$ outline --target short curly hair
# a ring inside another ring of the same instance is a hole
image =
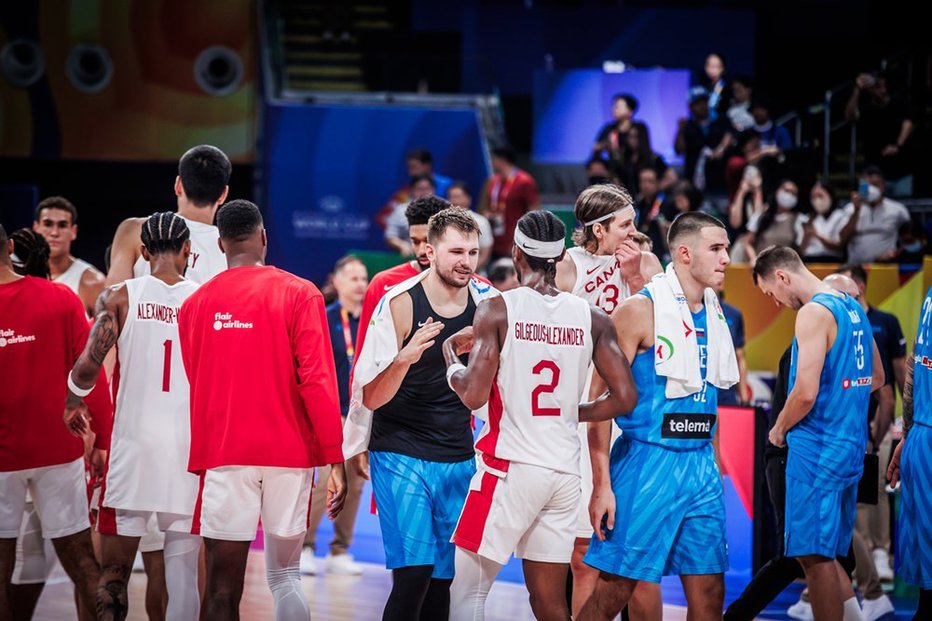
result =
[[[434,195],[429,195],[414,200],[409,203],[405,210],[405,216],[409,226],[428,224],[429,219],[435,214],[445,209],[453,207],[448,201]]]

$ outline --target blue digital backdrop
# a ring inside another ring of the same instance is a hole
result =
[[[434,109],[394,106],[344,106],[272,103],[265,106],[263,122],[264,157],[261,170],[262,199],[269,236],[269,262],[306,278],[321,281],[339,258],[351,249],[384,250],[383,233],[374,218],[395,191],[408,182],[404,155],[412,148],[427,148],[434,154],[434,172],[466,181],[477,195],[489,171],[477,115],[474,109]]]
[[[655,69],[608,73],[593,69],[551,72],[539,71],[534,72],[532,160],[543,163],[580,164],[590,157],[595,139],[602,126],[611,120],[612,97],[619,93],[630,93],[639,100],[639,107],[634,118],[647,124],[651,134],[652,148],[669,163],[680,162],[673,149],[679,119],[688,116],[687,96],[691,74],[686,70]]]

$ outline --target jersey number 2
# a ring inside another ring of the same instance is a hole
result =
[[[162,389],[163,392],[170,392],[171,359],[172,349],[172,341],[169,339],[163,342],[164,353],[163,366]]]
[[[553,408],[541,407],[539,404],[539,398],[541,394],[552,394],[555,390],[559,382],[560,374],[560,370],[556,363],[550,360],[542,360],[533,367],[532,372],[535,375],[540,375],[545,370],[551,371],[551,381],[546,384],[542,383],[535,387],[531,395],[531,411],[533,416],[560,416],[561,412],[560,408]]]

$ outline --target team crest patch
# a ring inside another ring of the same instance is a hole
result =
[[[671,340],[661,335],[657,335],[657,339],[661,343],[657,343],[655,352],[658,359],[662,361],[666,361],[672,357],[675,351]]]

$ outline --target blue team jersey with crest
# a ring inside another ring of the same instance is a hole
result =
[[[923,303],[914,351],[913,404],[913,419],[914,423],[932,427],[932,288],[929,288]]]
[[[707,331],[706,308],[699,311],[692,314],[694,329],[692,333],[687,333],[687,338],[696,338],[700,354],[699,359],[703,388],[698,392],[686,397],[671,399],[666,397],[666,377],[658,375],[655,370],[655,355],[657,346],[668,347],[667,343],[655,343],[653,348],[637,354],[631,366],[634,381],[638,396],[638,403],[634,410],[628,415],[615,418],[616,424],[623,430],[625,438],[675,449],[694,449],[707,446],[715,433],[718,396],[718,388],[706,382],[707,352]],[[651,298],[646,289],[638,293]]]
[[[857,482],[861,477],[866,446],[868,406],[871,390],[873,357],[872,344],[872,330],[866,315],[858,302],[849,296],[842,297],[826,293],[819,293],[812,297],[812,302],[822,305],[832,313],[837,326],[836,338],[826,355],[820,378],[818,394],[815,402],[808,414],[788,432],[786,439],[789,450],[787,462],[787,476],[810,482],[814,486],[830,489],[841,489]],[[789,383],[789,392],[795,386],[798,357],[798,343],[793,339]]]

